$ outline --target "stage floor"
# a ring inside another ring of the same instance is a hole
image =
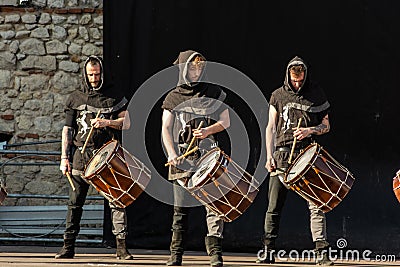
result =
[[[135,259],[131,261],[116,260],[113,254],[116,249],[78,247],[76,250],[76,255],[74,259],[67,259],[59,260],[53,258],[59,247],[20,246],[0,246],[0,266],[3,267],[19,266],[24,267],[32,267],[36,266],[45,267],[64,267],[103,266],[144,266],[148,267],[155,266],[164,266],[169,256],[169,252],[164,250],[142,250],[130,249],[130,252],[134,255]],[[296,261],[288,259],[283,259],[278,261],[272,265],[263,265],[254,263],[256,256],[248,253],[234,253],[224,252],[224,266],[282,266],[286,267],[303,266],[315,266],[312,261]],[[209,257],[203,252],[189,251],[184,254],[183,266],[209,266]],[[337,260],[334,266],[400,266],[400,259],[394,262],[358,261],[349,261]]]

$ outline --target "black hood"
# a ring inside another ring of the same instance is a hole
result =
[[[78,110],[87,110],[95,112],[100,108],[102,113],[106,113],[113,112],[120,109],[121,107],[125,106],[128,102],[123,93],[119,88],[116,89],[113,83],[110,70],[104,71],[104,67],[102,58],[97,56],[91,55],[85,60],[82,70],[81,88],[77,90],[71,95],[67,101],[67,105],[73,109]],[[99,84],[96,88],[92,88],[87,77],[86,71],[86,67],[88,63],[92,59],[98,61],[101,67],[101,80]],[[104,74],[108,75],[106,79]]]
[[[88,92],[92,90],[96,90],[95,91],[99,90],[103,88],[104,80],[104,67],[102,58],[97,56],[92,55],[88,57],[84,63],[82,70],[82,75],[83,87],[84,92]],[[88,64],[90,60],[94,60],[93,59],[99,62],[100,66],[101,76],[99,84],[96,88],[93,88],[89,82],[86,71],[87,64]]]
[[[303,59],[298,56],[296,56],[289,62],[286,68],[286,70],[284,82],[284,88],[297,94],[300,94],[300,92],[305,90],[302,88],[306,88],[308,87],[310,82],[308,66]],[[303,65],[305,68],[305,73],[304,80],[301,86],[298,90],[294,90],[291,83],[290,78],[290,74],[289,70],[292,66],[296,66],[294,65]]]

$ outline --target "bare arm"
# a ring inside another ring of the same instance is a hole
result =
[[[172,131],[173,133],[174,114],[168,110],[164,110],[163,112],[162,119],[162,140],[165,148],[168,155],[168,161],[173,165],[175,165],[179,162],[175,160],[178,156],[176,152],[174,147],[173,136]]]
[[[60,169],[63,173],[64,175],[67,171],[70,172],[71,168],[69,160],[69,152],[71,148],[72,144],[72,138],[74,130],[73,128],[68,126],[64,126],[62,132],[61,152],[61,156]]]
[[[230,127],[230,123],[229,110],[225,109],[226,110],[222,111],[217,122],[209,126],[196,130],[193,131],[193,136],[197,137],[195,138],[203,139],[210,135],[220,132]]]
[[[274,171],[276,168],[276,164],[274,159],[273,158],[273,154],[275,150],[276,127],[276,126],[278,118],[278,114],[274,106],[270,105],[269,108],[269,115],[268,124],[266,128],[266,145],[267,159],[266,166],[265,166],[269,172]]]
[[[129,112],[127,111],[123,111],[118,114],[118,118],[114,120],[108,119],[103,119],[99,118],[95,119],[92,120],[91,123],[94,128],[101,128],[108,127],[120,130],[126,130],[130,128],[130,121]]]
[[[312,134],[317,135],[321,135],[329,132],[330,130],[330,126],[328,113],[322,120],[321,124],[311,127],[302,127],[298,129],[295,130],[293,134],[298,140],[301,140],[311,135]]]

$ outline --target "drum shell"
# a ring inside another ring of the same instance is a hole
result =
[[[298,156],[287,171],[284,181],[291,189],[308,201],[312,202],[324,212],[329,212],[339,204],[346,196],[353,185],[355,179],[351,173],[342,165],[335,160],[327,151],[317,144],[311,144],[303,151]],[[295,178],[288,180],[287,176],[292,170],[293,166],[304,156],[306,151],[314,147],[317,146],[316,151],[307,164],[298,174]]]
[[[203,158],[212,153],[220,152],[220,156],[214,165],[210,167],[208,175],[204,180],[192,187],[185,187],[189,192],[204,205],[215,212],[217,214],[226,222],[230,222],[238,218],[253,202],[258,192],[258,182],[251,175],[230,159],[231,158],[218,148],[210,151],[201,158]]]
[[[116,206],[121,208],[125,208],[134,202],[141,194],[145,189],[150,180],[150,173],[144,165],[121,146],[118,144],[107,161],[103,163],[101,167],[93,173],[87,176],[83,175],[83,178],[88,182],[100,193]],[[97,154],[102,152],[102,148],[106,146],[111,142],[117,142],[115,141],[111,141],[106,143],[103,147],[98,150],[88,163],[88,167],[91,161]]]
[[[400,170],[399,170],[396,175],[393,179],[393,190],[396,197],[399,202],[400,202]]]

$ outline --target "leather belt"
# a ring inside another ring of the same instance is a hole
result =
[[[291,152],[291,148],[282,146],[280,147],[279,147],[275,150],[281,152],[286,152],[290,153]],[[294,149],[295,154],[296,153],[298,153],[301,151],[298,149]]]
[[[91,146],[92,147],[86,147],[86,151],[92,151],[90,152],[94,155],[99,149],[95,149]],[[80,147],[80,146],[76,148],[80,151],[82,151],[83,147]]]

